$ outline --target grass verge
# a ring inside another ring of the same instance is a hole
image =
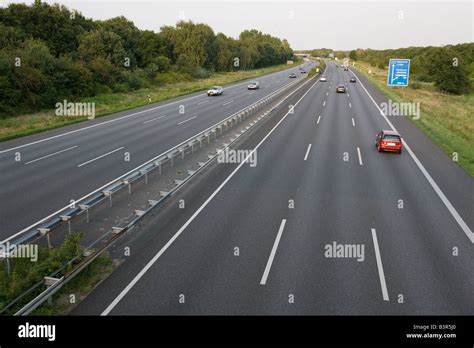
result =
[[[84,248],[79,244],[82,236],[79,232],[66,237],[60,246],[49,248],[33,244],[29,244],[30,253],[29,257],[24,257],[25,253],[17,254],[23,257],[11,257],[7,264],[5,260],[0,263],[0,311],[5,315],[12,315],[34,298],[45,289],[43,280],[45,276],[53,275],[57,277],[70,271],[81,261]],[[36,309],[32,314],[39,315],[50,315],[65,314],[79,302],[103,279],[112,272],[114,264],[108,254],[104,253],[97,258],[80,273],[63,286],[54,296],[52,306],[46,302]],[[7,306],[15,300],[14,304],[9,307]],[[56,272],[61,269],[60,273]],[[74,262],[69,262],[74,259]]]
[[[410,81],[409,87],[387,87],[387,70],[376,68],[365,62],[357,62],[355,68],[361,73],[389,99],[393,102],[401,102],[420,103],[420,117],[417,121],[411,117],[407,117],[419,128],[436,144],[451,157],[454,158],[454,152],[459,156],[457,162],[470,176],[474,176],[474,94],[460,95],[451,95],[440,92],[431,84],[417,81]],[[371,69],[371,74],[367,73]]]
[[[271,73],[289,68],[290,66],[286,64],[273,66],[254,70],[219,73],[213,74],[210,78],[197,80],[180,82],[158,86],[154,86],[130,92],[101,94],[90,98],[83,98],[80,102],[84,103],[95,102],[96,111],[96,117],[99,117],[126,110],[150,104],[148,100],[149,94],[153,103],[204,90],[213,85],[223,85]],[[54,108],[31,114],[0,119],[0,141],[4,141],[80,122],[86,121],[88,117],[66,116],[56,116]]]

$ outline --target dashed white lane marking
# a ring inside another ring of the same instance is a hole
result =
[[[78,165],[76,166],[79,167],[80,167],[93,162],[99,159],[109,155],[120,150],[124,148],[123,146],[121,147],[116,149],[102,155],[85,162]]]
[[[402,143],[405,148],[412,158],[417,166],[441,200],[466,235],[473,244],[474,242],[474,233],[467,224],[462,218],[454,207],[422,164],[410,147],[402,137]],[[357,76],[353,73],[354,77],[359,81],[359,84],[364,90],[369,97],[372,102],[379,111],[393,131],[397,131],[396,129],[370,94],[364,85]]]
[[[319,124],[321,117],[321,115],[319,115],[317,122],[317,124]]]
[[[265,285],[274,259],[282,234],[286,223],[286,219],[283,219],[280,225],[277,236],[274,243],[266,266],[262,277],[260,283],[261,285]]]
[[[39,158],[35,159],[25,163],[25,165],[26,165],[39,161],[43,159],[48,158],[55,155],[65,152],[78,147],[79,146],[74,146],[67,148],[48,155],[43,156]]]
[[[360,148],[358,146],[357,148],[359,163],[362,167],[363,164],[361,154]]]
[[[193,116],[185,120],[178,123],[176,124],[179,125],[180,125],[185,123],[197,117],[198,116]]]
[[[309,153],[311,149],[312,144],[309,144],[304,158],[304,161],[307,161],[309,154]]]
[[[142,123],[144,124],[148,124],[146,123],[152,122],[159,119],[166,117],[168,115],[164,115],[157,117],[146,121],[144,122]]]
[[[101,314],[102,317],[108,315],[138,282],[165,252],[173,243],[204,209],[222,189],[248,160],[253,154],[281,124],[287,118],[291,111],[288,111],[256,146],[251,152],[234,170],[207,199],[186,222],[142,269],[107,307]],[[295,106],[299,104],[304,97],[316,86],[318,81],[311,86],[295,104]]]
[[[353,117],[352,119],[352,124],[354,128],[355,126],[355,122]]]
[[[230,100],[232,101],[229,101],[221,105],[225,106],[229,104],[234,102],[234,100]]]

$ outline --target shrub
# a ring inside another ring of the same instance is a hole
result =
[[[195,68],[192,73],[192,77],[198,79],[203,79],[211,77],[209,71],[204,68],[200,67],[196,68]]]

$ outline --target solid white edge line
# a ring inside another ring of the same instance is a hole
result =
[[[77,167],[81,167],[85,165],[95,161],[99,159],[109,155],[120,150],[124,148],[123,146],[121,147],[104,154],[92,159],[82,163],[78,165],[77,166]]]
[[[77,145],[75,146],[73,146],[66,149],[61,150],[51,154],[43,156],[39,158],[26,162],[25,165],[27,165],[41,160],[55,155],[58,154],[65,152],[78,147]]]
[[[286,224],[286,219],[282,219],[278,232],[276,237],[269,257],[263,274],[260,283],[260,285],[266,285],[267,279],[277,250],[283,231]]]
[[[266,140],[287,117],[290,112],[289,110],[266,135],[247,156],[208,198],[196,211],[184,224],[162,248],[158,252],[145,266],[107,307],[101,314],[101,316],[108,315],[123,298],[143,276],[159,258],[179,236],[187,227],[200,213],[221,190],[227,183],[248,160],[253,154]],[[305,97],[318,82],[317,80],[303,95],[294,105],[295,106]]]
[[[197,117],[198,116],[193,116],[185,120],[178,123],[176,124],[179,125],[180,125],[185,123]]]
[[[362,167],[363,164],[361,154],[360,148],[358,146],[357,148],[359,163]]]
[[[474,243],[474,234],[470,228],[462,218],[454,207],[422,164],[405,140],[402,137],[402,143],[420,170],[432,187],[446,207],[463,231],[472,243]],[[388,118],[377,104],[364,85],[354,72],[351,71],[373,103],[377,108],[387,123],[393,131],[398,132]]]
[[[304,161],[306,161],[308,157],[309,153],[311,149],[312,144],[309,144],[304,158]]]
[[[143,124],[146,124],[153,121],[166,117],[168,115],[164,115],[157,117],[143,122]]]
[[[81,201],[85,199],[102,190],[116,181],[120,179],[125,177],[138,169],[148,163],[150,163],[156,159],[161,157],[164,153],[168,152],[174,148],[178,148],[178,144],[174,146],[151,159],[147,161],[132,169],[126,173],[112,180],[93,191],[88,193],[74,201]],[[68,204],[60,209],[41,219],[24,228],[18,232],[11,235],[0,242],[0,244],[4,244],[5,242],[10,240],[32,228],[34,226],[47,220],[56,215],[65,209],[66,209],[70,206]],[[264,99],[269,95],[285,87],[289,86],[294,82],[289,82],[278,89],[270,93],[259,99],[254,103],[258,102]],[[230,115],[235,115],[244,110],[247,106]],[[180,144],[185,143],[194,137],[194,135],[184,141],[180,143]],[[213,125],[206,129],[210,129],[222,121],[218,121]]]
[[[207,96],[207,93],[202,93],[195,96],[189,97],[179,100],[145,110],[126,115],[96,124],[94,125],[88,126],[75,130],[49,137],[25,144],[3,150],[0,151],[0,155],[1,154],[15,150],[21,148],[33,145],[64,136],[100,126],[120,120],[124,119],[140,114],[154,110],[186,101],[194,99],[198,97]],[[265,75],[261,76],[262,79],[270,76],[275,74],[284,73],[282,72],[292,69],[286,69]],[[229,89],[234,88],[248,83],[248,80],[228,87],[226,88]]]
[[[377,238],[376,231],[373,227],[371,230],[374,247],[378,271],[381,287],[384,302],[385,301],[389,301],[389,297],[387,289],[385,277],[381,258],[378,242]]]

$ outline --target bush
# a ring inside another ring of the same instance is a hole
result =
[[[430,75],[426,74],[418,74],[420,75],[416,75],[416,79],[421,82],[433,82],[433,78]]]
[[[187,82],[192,81],[192,77],[189,75],[185,73],[179,72],[168,72],[166,73],[161,73],[157,74],[154,80],[155,83],[159,85],[163,85],[168,84],[179,82]]]
[[[195,68],[192,73],[192,77],[198,79],[203,79],[211,77],[209,71],[204,68],[200,67],[196,68]]]
[[[115,93],[125,93],[129,91],[129,88],[127,84],[125,83],[117,83],[112,86],[112,91]]]
[[[80,245],[81,233],[75,233],[66,237],[62,244],[58,247],[49,250],[45,248],[38,248],[39,253],[37,262],[33,262],[29,259],[25,258],[16,258],[11,260],[10,278],[6,276],[3,262],[1,263],[0,272],[0,309],[2,308],[27,289],[36,283],[40,282],[44,277],[56,271],[76,256],[80,256],[82,252],[82,248]],[[73,265],[69,265],[66,270],[70,269]]]

